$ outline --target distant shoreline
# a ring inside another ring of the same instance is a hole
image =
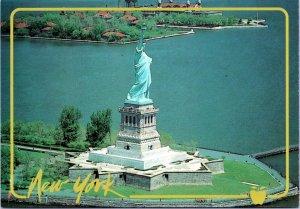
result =
[[[192,30],[194,29],[203,30],[217,30],[228,29],[249,28],[266,28],[269,26],[267,25],[261,25],[258,24],[254,25],[246,25],[226,26],[207,27],[199,26],[185,26],[167,25],[169,26],[163,25],[157,25],[157,27],[165,27],[174,28],[185,29],[189,29],[189,31],[182,31],[182,33],[177,33],[169,35],[164,35],[156,37],[148,38],[144,39],[147,41],[155,40],[160,39],[173,37],[187,35],[196,33]],[[16,38],[40,39],[45,40],[55,40],[59,41],[78,42],[98,43],[109,44],[117,44],[121,45],[128,44],[137,43],[138,41],[139,40],[121,42],[119,41],[115,41],[111,42],[107,41],[84,40],[80,39],[72,39],[52,38],[41,37],[23,36],[13,36]],[[5,34],[1,34],[2,37],[9,37],[10,35]]]
[[[16,38],[23,38],[32,39],[51,40],[63,41],[74,42],[82,42],[95,43],[114,44],[120,44],[118,45],[137,43],[138,41],[139,40],[121,42],[119,41],[110,42],[106,41],[85,40],[77,39],[71,39],[53,38],[40,37],[24,36],[13,36]],[[188,31],[184,31],[181,33],[176,33],[174,34],[149,38],[145,38],[144,40],[148,41],[153,40],[167,38],[173,37],[187,35],[196,33],[192,30]],[[1,34],[2,37],[9,37],[10,35],[5,34]]]
[[[167,25],[157,25],[157,27],[165,27],[174,28],[187,29],[191,29],[208,30],[214,30],[227,29],[244,28],[266,28],[269,26],[267,25],[261,25],[257,24],[255,25],[241,25],[225,26],[208,27],[198,26],[183,26],[171,25],[165,26]]]
[[[176,34],[158,36],[158,37],[147,38],[144,40],[148,41],[160,39],[173,37],[187,35],[196,33],[192,30],[194,29],[203,30],[218,30],[227,29],[248,28],[266,28],[269,26],[267,25],[261,25],[257,24],[255,25],[246,25],[226,26],[209,27],[197,26],[185,26],[167,25],[169,26],[163,25],[157,25],[157,27],[165,27],[174,28],[185,29],[189,29],[189,31],[182,31],[182,33],[174,33]],[[125,42],[119,41],[115,41],[111,42],[107,41],[85,40],[79,39],[72,39],[52,38],[43,37],[21,36],[13,36],[16,38],[40,39],[45,40],[55,40],[59,41],[78,42],[98,43],[111,44],[120,44],[118,45],[137,43],[138,41],[139,40],[129,41],[123,41]],[[1,37],[8,37],[11,35],[5,34],[1,34]]]

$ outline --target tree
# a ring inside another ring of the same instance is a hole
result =
[[[191,140],[185,141],[184,144],[183,144],[186,150],[189,151],[193,152],[197,150],[198,144],[199,143],[195,140],[193,139]]]
[[[90,144],[86,139],[86,128],[82,126],[80,126],[79,132],[79,136],[77,140],[75,141],[70,142],[67,146],[73,148],[84,151],[88,148]]]
[[[2,23],[3,25],[1,27],[1,32],[4,34],[6,34],[10,32],[10,22],[8,21],[6,21]]]
[[[63,132],[61,126],[56,126],[55,129],[53,137],[55,142],[55,144],[62,146],[64,143],[64,139],[63,135],[64,137]]]
[[[29,29],[25,28],[18,28],[17,30],[16,28],[15,35],[20,36],[28,36],[29,34]]]
[[[2,121],[1,128],[1,133],[2,137],[1,135],[1,140],[5,139],[8,140],[9,140],[10,134],[10,121],[8,120],[3,122]]]
[[[92,37],[95,39],[99,40],[100,39],[96,37],[100,37],[101,40],[101,35],[103,34],[106,29],[106,25],[105,21],[101,19],[97,19],[95,22],[95,26],[93,28],[91,32],[92,32]]]
[[[10,146],[1,146],[1,183],[8,183],[10,178]],[[20,163],[18,160],[19,159],[19,155],[18,148],[17,150],[14,146],[14,167]]]
[[[87,124],[87,141],[89,141],[92,147],[95,147],[103,143],[104,139],[107,135],[111,133],[111,120],[112,122],[111,115],[111,109],[107,109],[102,111],[96,111],[98,112],[92,114],[90,118],[91,120],[91,122]]]
[[[79,120],[82,116],[82,115],[79,109],[72,106],[68,106],[63,108],[59,121],[60,121],[60,125],[63,135],[63,145],[67,145],[69,143],[78,139],[80,133],[79,130]]]
[[[75,39],[80,39],[81,37],[81,31],[77,29],[73,31],[72,34],[72,38]]]
[[[160,134],[160,136],[161,144],[165,146],[173,146],[175,143],[175,141],[171,135],[165,132],[161,131]]]
[[[36,161],[40,163],[43,162],[43,158],[39,159],[34,159],[32,155],[30,155],[30,152],[21,152],[20,155],[22,178],[23,181],[27,181],[31,178],[37,173],[38,167],[35,162]]]

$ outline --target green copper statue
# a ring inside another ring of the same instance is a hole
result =
[[[145,43],[143,43],[144,36],[144,32],[147,28],[144,24],[141,29],[142,29],[142,33],[138,44],[136,48],[135,56],[134,60],[135,78],[135,82],[133,86],[131,88],[127,96],[127,101],[126,99],[125,103],[138,104],[150,104],[154,102],[149,98],[149,89],[151,82],[151,76],[150,65],[152,62],[152,58],[151,58],[144,52],[145,48]]]

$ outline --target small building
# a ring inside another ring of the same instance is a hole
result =
[[[100,17],[104,19],[111,19],[112,17],[112,15],[108,12],[103,11],[98,13],[94,16],[96,17]]]
[[[75,14],[73,15],[80,17],[82,19],[86,18],[85,17],[84,13],[80,12],[75,12]]]
[[[54,27],[56,24],[52,22],[47,22],[47,27]]]
[[[132,25],[136,25],[140,20],[139,21],[138,19],[133,21],[129,24]]]
[[[19,23],[15,25],[15,28],[19,29],[22,28],[26,28],[30,26],[25,22],[21,22],[23,23]]]
[[[114,35],[120,38],[123,38],[127,36],[127,35],[120,32],[114,32],[108,31],[110,32],[107,32],[103,34],[102,33],[102,37],[107,38],[112,35]]]
[[[54,28],[50,27],[46,27],[41,30],[43,31],[50,31]]]
[[[137,18],[131,15],[124,15],[124,16],[120,18],[128,20],[133,21],[137,20]]]
[[[161,6],[163,8],[186,8],[187,6],[187,4],[181,3],[172,3],[168,2],[166,3],[162,3]],[[190,4],[190,7],[196,7],[199,5],[197,4]]]

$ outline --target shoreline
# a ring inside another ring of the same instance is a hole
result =
[[[53,38],[40,37],[24,36],[13,36],[16,38],[20,38],[35,39],[60,41],[75,42],[83,42],[94,43],[113,44],[118,44],[120,45],[137,43],[139,40],[130,41],[122,42],[118,42],[98,41],[90,40],[72,39]],[[154,40],[167,38],[180,36],[193,34],[196,33],[192,30],[188,31],[184,31],[181,33],[177,33],[169,35],[154,37],[150,38],[146,38],[143,40],[149,41]],[[5,34],[1,34],[2,37],[10,37],[10,35]]]
[[[225,26],[210,27],[196,26],[183,26],[169,25],[167,26],[163,24],[161,25],[157,25],[157,27],[165,27],[183,29],[182,33],[177,33],[169,35],[164,35],[156,37],[148,38],[144,39],[147,41],[155,40],[159,39],[168,38],[186,35],[194,34],[196,32],[192,31],[195,29],[200,30],[219,30],[228,29],[259,28],[268,28],[268,25],[261,25],[257,24],[253,25],[245,25]],[[76,42],[84,42],[93,43],[112,44],[116,44],[120,45],[137,43],[138,41],[139,40],[121,42],[119,41],[110,42],[108,41],[101,41],[89,40],[73,39],[53,38],[42,37],[38,36],[37,37],[27,36],[13,36],[16,38],[25,38],[32,39],[51,40],[61,41]],[[1,34],[1,37],[8,37],[11,35],[5,34]]]
[[[187,29],[191,29],[208,30],[214,30],[229,29],[233,29],[250,28],[268,28],[268,25],[261,25],[257,24],[253,25],[241,25],[223,26],[212,27],[196,26],[187,26],[169,25],[167,26],[163,24],[161,25],[157,25],[157,27],[165,27],[174,28]]]

